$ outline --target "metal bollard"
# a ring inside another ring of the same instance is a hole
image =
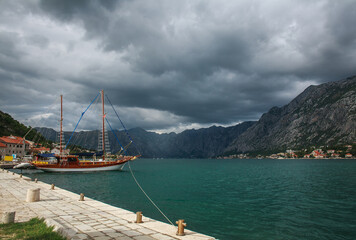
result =
[[[22,176],[22,172],[20,175],[20,178],[22,178],[23,174]]]
[[[188,226],[186,225],[188,224],[184,223],[184,220],[179,220],[175,223],[178,224],[178,230],[176,235],[180,236],[184,236],[185,235],[184,232],[184,227]]]
[[[13,175],[15,175],[14,171],[12,174]]]
[[[38,181],[38,179],[36,177],[34,181],[35,181],[36,184]]]
[[[10,223],[14,223],[15,217],[15,212],[4,212],[2,218],[2,223],[6,224]]]
[[[53,183],[51,186],[51,189],[49,190],[54,190],[55,186]]]
[[[143,223],[142,218],[143,214],[142,216],[142,212],[136,212],[136,219],[135,223]]]
[[[84,201],[84,194],[82,193],[81,192],[79,201]]]

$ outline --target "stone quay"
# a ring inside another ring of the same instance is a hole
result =
[[[8,212],[15,212],[15,222],[24,222],[29,220],[34,217],[43,218],[48,226],[54,226],[54,230],[68,239],[96,239],[101,240],[112,239],[159,240],[169,240],[173,239],[194,240],[203,240],[213,239],[215,238],[185,229],[184,236],[177,236],[177,228],[169,224],[146,217],[142,216],[143,223],[135,223],[136,219],[136,213],[106,204],[87,197],[85,197],[84,201],[80,201],[80,195],[57,187],[51,191],[51,185],[40,181],[36,183],[29,178],[24,176],[20,179],[20,175],[0,170],[0,214],[2,215]],[[36,201],[26,201],[27,195],[29,189],[39,189],[40,195]]]

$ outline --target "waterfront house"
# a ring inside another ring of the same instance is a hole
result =
[[[352,145],[346,145],[345,148],[346,146],[347,150],[351,150],[352,149]]]
[[[339,158],[340,156],[341,155],[337,153],[333,153],[332,152],[331,157]]]
[[[325,156],[325,154],[324,156],[320,150],[315,150],[313,151],[312,151],[311,155],[312,155],[316,158],[324,158]]]
[[[347,158],[352,158],[352,154],[350,153],[346,153],[345,156]]]
[[[59,148],[55,148],[51,150],[51,153],[54,153],[56,155],[60,155],[60,149]],[[68,150],[70,149],[67,149],[63,150],[65,149],[62,150],[63,154],[67,154],[68,155],[70,151]]]
[[[45,153],[50,152],[50,148],[40,147],[36,148],[32,148],[33,153],[37,154],[38,153],[42,154]]]
[[[15,153],[16,157],[17,158],[21,158],[29,152],[29,142],[20,137],[14,136],[10,135],[12,136],[6,136],[0,137],[0,142],[5,145],[6,145],[4,156],[13,156]]]
[[[4,143],[0,142],[0,160],[2,160],[5,155],[6,145]]]

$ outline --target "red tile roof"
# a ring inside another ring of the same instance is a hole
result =
[[[23,143],[23,138],[15,136],[2,136],[4,137],[0,137],[0,141],[5,142],[3,143],[16,144],[22,145]],[[26,141],[27,144],[30,144],[28,143],[30,142]]]
[[[40,147],[38,148],[33,148],[34,151],[50,151],[50,148]]]
[[[6,148],[6,145],[1,142],[0,143],[0,147],[5,148]]]

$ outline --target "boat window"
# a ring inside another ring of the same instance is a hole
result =
[[[73,157],[70,157],[66,160],[69,162],[76,162],[77,160],[77,159]]]

